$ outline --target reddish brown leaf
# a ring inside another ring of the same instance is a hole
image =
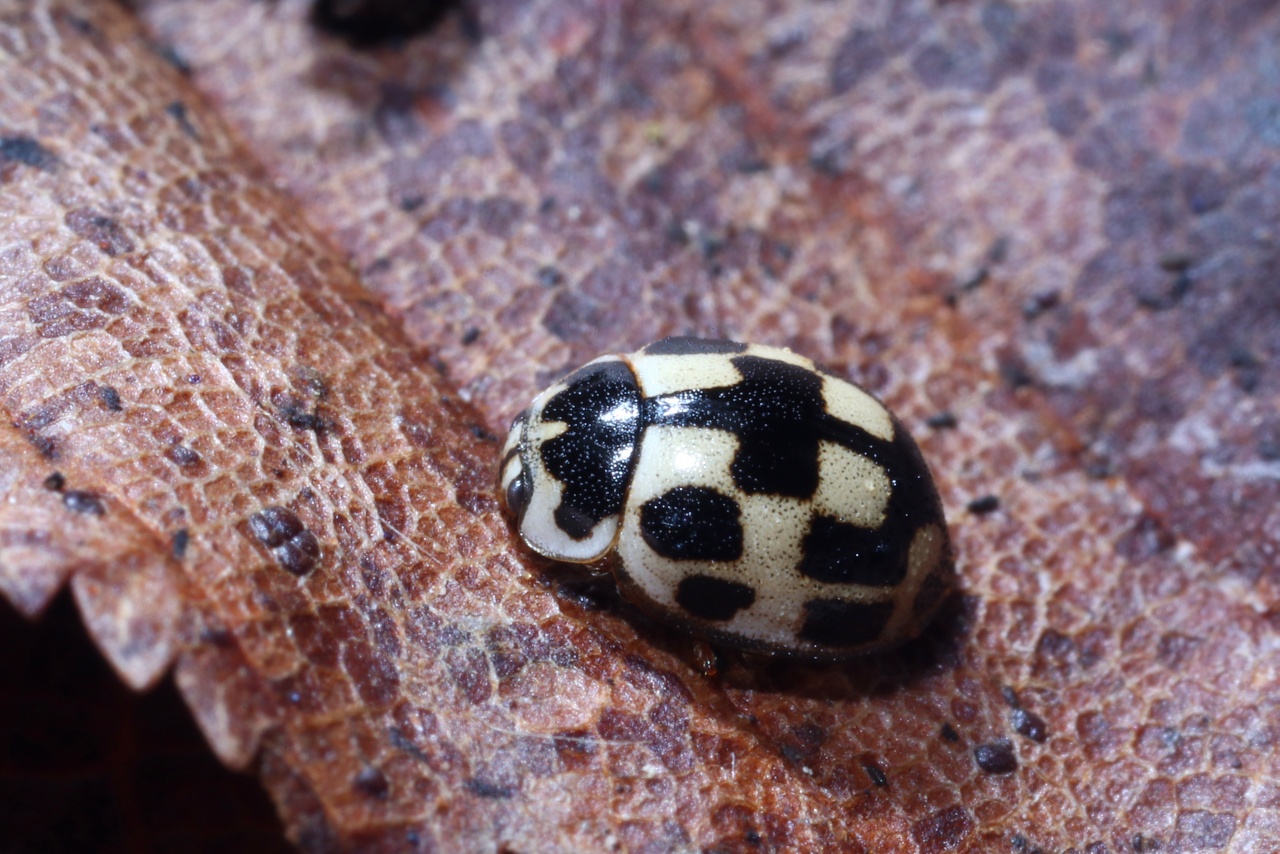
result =
[[[1181,4],[481,4],[408,41],[356,46],[313,29],[304,4],[142,2],[136,11],[50,2],[11,10],[2,34],[0,280],[0,395],[12,428],[0,437],[0,590],[34,615],[68,575],[94,638],[131,684],[147,685],[170,663],[201,728],[224,761],[257,764],[294,840],[309,848],[750,849],[925,851],[1275,850],[1276,685],[1277,399],[1280,142],[1274,51],[1280,28],[1275,3]],[[578,361],[679,331],[791,345],[879,391],[914,430],[939,480],[960,557],[963,595],[919,644],[839,668],[728,660],[720,678],[699,677],[677,638],[625,611],[556,589],[560,576],[517,549],[491,495],[496,433],[537,388]]]

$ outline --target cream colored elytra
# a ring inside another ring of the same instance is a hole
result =
[[[728,646],[832,658],[890,645],[919,633],[954,582],[953,561],[940,502],[918,449],[891,413],[866,391],[786,349],[693,339],[664,339],[634,354],[598,358],[546,390],[515,421],[505,447],[500,481],[507,506],[518,518],[521,537],[536,552],[562,561],[594,562],[614,553],[608,565],[625,596],[650,614]]]

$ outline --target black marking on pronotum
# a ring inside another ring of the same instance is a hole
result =
[[[586,539],[601,520],[621,512],[632,470],[640,428],[639,391],[631,370],[622,361],[607,361],[578,370],[564,380],[567,387],[546,403],[542,411],[542,420],[564,422],[569,426],[565,432],[542,444],[541,453],[546,470],[563,485],[564,493],[554,515],[556,523],[565,533],[577,540]]]
[[[702,339],[676,336],[663,339],[647,346],[644,350],[645,355],[689,355],[743,353],[747,348],[746,344],[725,340]]]
[[[698,486],[680,486],[644,503],[640,509],[640,532],[646,543],[658,554],[674,560],[696,560],[735,561],[741,558],[743,550],[743,533],[738,502],[709,488]]]
[[[712,621],[726,621],[732,619],[738,611],[749,607],[755,602],[755,590],[748,585],[700,574],[684,577],[676,589],[675,599],[678,605],[693,616]]]
[[[805,616],[799,637],[803,640],[830,647],[853,647],[872,642],[879,638],[893,613],[894,605],[892,601],[869,603],[848,602],[830,599],[816,599],[805,602]]]

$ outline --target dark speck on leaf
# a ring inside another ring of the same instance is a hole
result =
[[[297,429],[310,430],[318,432],[326,428],[326,423],[320,415],[307,411],[303,406],[295,401],[290,401],[281,406],[280,410],[281,416],[286,423]]]
[[[957,743],[960,739],[959,733],[948,723],[944,723],[940,729],[940,733],[944,740],[951,743]]]
[[[514,790],[511,786],[500,785],[477,778],[473,778],[465,782],[465,788],[471,793],[479,797],[493,799],[503,799],[512,797]]]
[[[465,347],[473,343],[479,338],[481,333],[479,328],[475,327],[469,327],[464,333],[461,339],[461,342]]]
[[[74,490],[63,493],[63,502],[68,509],[81,514],[100,516],[105,515],[105,509],[100,496],[91,492]]]
[[[108,410],[116,412],[122,411],[123,408],[121,398],[118,391],[114,388],[110,386],[99,386],[98,393],[99,398]]]
[[[957,288],[961,291],[966,292],[975,290],[985,283],[989,277],[989,268],[984,265],[979,267],[967,275],[960,278],[957,282]]]
[[[158,45],[155,49],[158,55],[185,76],[190,76],[192,69],[190,64],[173,45],[166,44]]]
[[[1057,306],[1060,301],[1060,293],[1052,290],[1042,292],[1032,296],[1024,303],[1022,311],[1024,318],[1030,320]]]
[[[1048,735],[1046,722],[1037,715],[1019,707],[1011,712],[1011,719],[1016,732],[1038,743],[1044,742]]]
[[[481,441],[493,443],[497,441],[498,437],[481,426],[474,424],[470,426],[470,430],[475,437]]]
[[[389,784],[384,774],[376,768],[366,767],[359,772],[354,781],[354,787],[357,791],[377,800],[385,800],[389,792]]]
[[[190,120],[186,106],[180,101],[174,101],[165,107],[165,112],[177,121],[184,133],[189,137],[193,139],[199,139],[199,134],[197,130]]]
[[[932,429],[953,429],[958,426],[958,421],[955,415],[949,411],[944,411],[934,414],[926,419],[926,425]]]
[[[884,771],[874,764],[866,763],[863,766],[871,781],[876,787],[885,787],[888,783],[888,779]]]
[[[190,537],[188,529],[182,528],[174,533],[171,544],[171,552],[174,558],[180,560],[184,558],[189,545]]]
[[[999,739],[995,741],[979,745],[974,750],[975,761],[984,772],[991,774],[1006,774],[1011,773],[1017,769],[1017,761],[1012,744],[1008,739]]]
[[[986,495],[979,498],[974,499],[967,504],[966,509],[970,512],[976,515],[985,515],[995,511],[1000,505],[999,498],[994,495]]]
[[[537,275],[539,283],[545,287],[554,287],[563,283],[564,279],[563,275],[556,267],[548,265],[541,267],[538,271]]]
[[[44,487],[52,491],[61,491],[65,485],[65,477],[59,472],[54,472],[46,477],[43,483]]]

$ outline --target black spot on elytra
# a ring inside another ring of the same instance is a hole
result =
[[[815,599],[805,603],[805,617],[800,634],[801,639],[825,646],[836,647],[854,647],[871,642],[880,637],[893,612],[893,602],[861,603],[827,599]]]
[[[692,575],[681,580],[676,592],[675,599],[678,605],[693,616],[712,621],[726,621],[732,619],[740,610],[751,607],[755,599],[755,592],[750,586],[705,575]]]
[[[0,163],[16,163],[46,172],[52,172],[59,164],[59,158],[35,139],[28,136],[8,136],[0,138]]]
[[[803,542],[804,556],[799,567],[800,574],[822,582],[891,587],[901,582],[907,573],[907,558],[910,541],[902,542],[887,538],[882,530],[862,528],[825,515],[814,515],[811,520],[810,529]]]
[[[930,523],[943,524],[942,508],[927,467],[914,442],[895,420],[892,441],[886,441],[829,414],[822,393],[823,377],[806,368],[759,356],[736,356],[731,361],[743,377],[740,382],[717,388],[692,389],[644,400],[644,424],[723,429],[738,437],[738,449],[730,469],[736,486],[747,494],[767,494],[806,499],[812,498],[819,484],[819,444],[826,440],[860,455],[882,468],[892,485],[883,522],[873,535],[855,536],[818,523],[813,546],[823,554],[805,560],[805,571],[810,577],[840,581],[861,573],[890,585],[901,579],[910,545],[917,528]],[[841,537],[854,543],[871,563],[866,569],[856,567],[839,549]],[[825,559],[836,563],[825,567]]]
[[[706,487],[682,485],[646,502],[640,507],[640,532],[645,541],[656,553],[673,560],[703,560],[734,561],[741,558],[743,549],[743,535],[738,504],[732,499]]]
[[[666,338],[653,343],[644,348],[645,355],[688,355],[741,353],[746,350],[746,344],[725,340],[702,339],[691,337],[682,337],[676,336]]]
[[[565,379],[566,388],[544,405],[542,417],[545,422],[566,422],[568,430],[541,445],[541,455],[547,471],[564,485],[564,493],[554,515],[557,525],[574,539],[585,540],[602,519],[620,513],[634,462],[634,453],[639,433],[639,392],[630,369],[621,361],[609,361],[581,368]]]
[[[690,390],[654,399],[652,423],[714,428],[732,432],[741,440],[731,470],[736,485],[748,494],[767,494],[801,498],[811,498],[818,486],[818,443],[825,410],[821,392],[822,378],[810,370],[778,361],[754,356],[738,356],[731,361],[743,376],[743,381],[724,387]]]
[[[257,540],[268,548],[282,568],[295,575],[305,575],[313,569],[320,557],[319,541],[314,534],[306,528],[296,514],[284,507],[272,506],[254,514],[248,521],[250,529]]]

